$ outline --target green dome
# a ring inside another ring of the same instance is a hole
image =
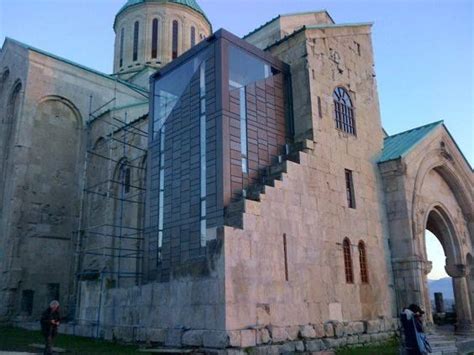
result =
[[[124,6],[119,10],[116,16],[116,17],[124,11],[130,7],[144,3],[148,2],[165,3],[173,3],[185,6],[199,13],[204,17],[211,27],[212,28],[210,21],[209,21],[204,12],[198,4],[196,0],[128,0]]]

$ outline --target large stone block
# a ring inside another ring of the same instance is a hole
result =
[[[165,342],[167,332],[165,329],[149,328],[147,330],[147,340],[154,343],[161,343],[161,344]]]
[[[256,346],[256,330],[252,329],[245,329],[240,332],[241,334],[241,347],[244,348]]]
[[[323,341],[318,339],[319,340],[313,340],[305,341],[305,349],[310,352],[324,350],[325,348]]]
[[[168,329],[165,340],[165,345],[171,347],[181,347],[182,343],[182,341],[183,329],[179,328],[175,328],[177,329]]]
[[[280,327],[270,326],[269,331],[270,329],[271,336],[274,343],[283,342],[287,340],[288,340],[289,336],[287,331],[285,327]]]
[[[234,347],[241,347],[241,333],[239,330],[235,330],[233,331],[228,331],[227,334],[229,338],[229,346]]]
[[[301,337],[302,338],[306,339],[315,338],[316,336],[316,332],[313,326],[309,325],[305,325],[300,327],[299,333]]]
[[[294,340],[298,339],[299,333],[299,326],[289,326],[285,328],[288,334],[288,339],[290,340]]]
[[[321,323],[312,324],[316,334],[317,339],[318,338],[322,338],[326,336],[326,333],[324,325]]]
[[[296,349],[295,346],[295,342],[288,342],[279,346],[279,350],[280,354],[292,354],[294,353]]]
[[[344,337],[345,333],[345,328],[343,323],[335,321],[334,323],[333,321],[334,334],[337,338],[341,338]]]
[[[194,346],[198,347],[202,346],[203,342],[203,332],[205,331],[199,330],[190,330],[183,333],[182,338],[182,344],[185,346]]]
[[[222,348],[220,349],[226,348],[229,344],[229,337],[226,331],[204,331],[203,336],[203,343],[204,347],[215,348]]]
[[[248,350],[248,354],[251,355],[279,355],[280,351],[279,346],[275,345],[269,345],[265,346],[261,346],[252,348]]]
[[[257,329],[257,344],[265,344],[269,343],[272,339],[269,331],[267,328]]]
[[[323,343],[324,343],[327,349],[335,349],[340,347],[346,345],[347,342],[345,338],[327,338],[323,339]]]
[[[366,332],[369,334],[379,333],[381,330],[381,321],[379,320],[370,320],[365,322],[366,324]]]
[[[359,343],[364,344],[369,343],[371,340],[371,336],[368,334],[362,334],[358,336],[359,339]]]
[[[324,324],[324,329],[325,337],[329,337],[330,338],[335,336],[335,333],[333,324],[330,322],[328,322]]]

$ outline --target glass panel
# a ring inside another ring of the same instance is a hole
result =
[[[236,47],[231,45],[229,48],[229,83],[232,88],[238,88],[267,78],[271,76],[271,70],[270,66],[261,60],[251,55]]]
[[[157,138],[158,133],[165,122],[178,102],[182,94],[189,84],[191,79],[198,69],[208,51],[205,51],[186,62],[171,72],[161,78],[155,82],[155,94],[153,124],[153,139]]]

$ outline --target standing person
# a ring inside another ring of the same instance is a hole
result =
[[[401,314],[400,317],[404,332],[405,338],[405,350],[407,355],[423,355],[431,353],[431,348],[427,340],[423,330],[422,316],[425,312],[416,304],[411,304],[409,307],[404,309]]]
[[[53,341],[57,334],[57,330],[60,323],[59,302],[55,300],[52,300],[48,308],[43,312],[41,319],[41,325],[42,333],[44,337],[45,341],[45,347],[44,354],[52,354]]]

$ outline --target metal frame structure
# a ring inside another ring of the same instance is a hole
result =
[[[103,288],[112,286],[119,287],[125,283],[127,286],[138,285],[143,282],[144,237],[144,220],[137,219],[134,226],[126,221],[126,212],[129,206],[135,205],[144,217],[146,183],[139,184],[146,179],[145,164],[147,149],[134,144],[135,137],[143,138],[148,142],[148,132],[136,126],[137,121],[128,122],[126,111],[123,119],[116,116],[116,87],[114,97],[103,105],[93,110],[93,97],[90,96],[89,115],[85,130],[85,139],[86,151],[83,172],[83,181],[79,225],[76,235],[74,301],[76,321],[85,321],[79,319],[79,313],[81,298],[80,281],[97,280],[100,284],[97,318],[95,324],[98,337],[100,331]],[[106,177],[90,185],[90,178],[93,173],[93,159],[106,170]],[[101,136],[100,140],[94,142],[91,132],[95,120],[106,127],[107,133]],[[103,219],[98,223],[94,223],[94,205],[103,207],[100,212]],[[131,169],[137,172],[132,181],[128,170],[128,179],[122,175],[122,168]],[[97,267],[92,269],[85,265],[86,260],[93,260]],[[109,117],[105,117],[104,113],[109,113]]]

